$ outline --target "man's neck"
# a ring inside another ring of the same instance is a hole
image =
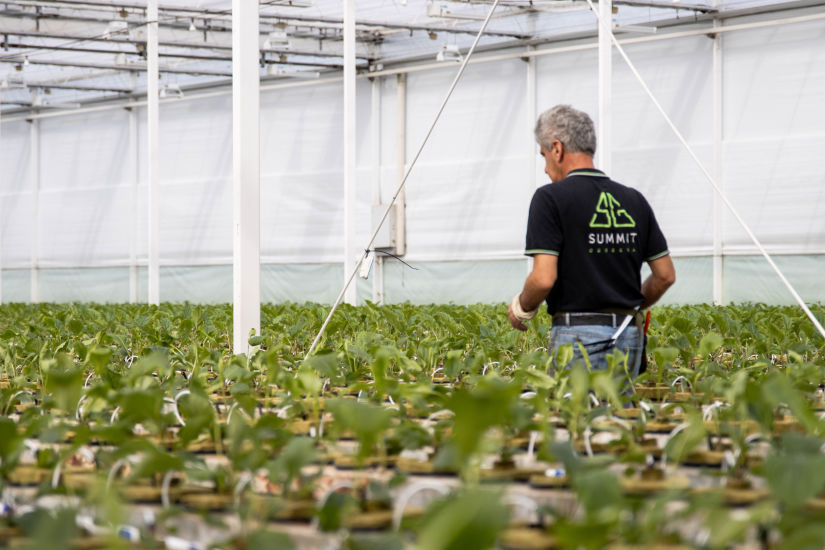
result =
[[[563,171],[566,177],[571,171],[585,169],[594,169],[593,156],[583,153],[567,153],[564,159],[562,166]]]

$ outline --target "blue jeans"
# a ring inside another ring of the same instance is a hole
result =
[[[638,376],[643,352],[643,335],[638,327],[632,326],[627,326],[618,339],[615,346],[608,349],[603,345],[593,343],[609,341],[617,329],[611,326],[593,325],[581,326],[553,326],[550,331],[549,348],[555,362],[559,347],[569,344],[573,345],[573,358],[568,366],[578,361],[584,361],[577,342],[581,342],[587,352],[591,370],[604,370],[608,368],[607,357],[615,349],[627,354],[627,371],[633,380]],[[624,373],[624,361],[615,366],[617,374]]]

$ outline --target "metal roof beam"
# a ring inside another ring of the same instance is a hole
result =
[[[147,69],[145,65],[123,65],[94,63],[77,61],[29,59],[29,64],[36,65],[87,68],[131,72],[145,72]],[[205,69],[161,67],[159,72],[173,74],[184,74],[198,76],[232,76],[231,71],[222,71]],[[21,61],[0,58],[0,63],[20,65]]]
[[[19,30],[1,30],[0,35],[16,36],[38,38],[88,42],[100,42],[104,43],[138,45],[145,46],[145,41],[141,41],[124,38],[112,37],[106,40],[100,36],[87,37],[58,33],[49,33]],[[284,48],[261,49],[261,52],[276,54],[283,54],[291,56],[314,57],[343,57],[340,53],[325,51],[296,50]],[[158,45],[167,48],[185,48],[214,50],[231,52],[231,46],[216,45],[216,44],[163,41]],[[356,55],[357,59],[372,61],[378,58],[364,55]],[[121,53],[121,51],[114,51],[111,53]],[[126,53],[137,53],[135,52],[122,52]]]
[[[20,43],[14,44],[9,43],[8,47],[17,49],[67,51],[72,52],[89,53],[105,55],[109,54],[116,55],[122,53],[128,55],[139,55],[134,52],[119,50],[109,50],[84,47],[70,47]],[[179,53],[161,52],[158,57],[195,60],[232,62],[232,56],[183,54]],[[315,62],[291,60],[287,57],[284,61],[277,59],[265,59],[264,61],[269,64],[277,63],[304,66],[313,66],[329,68],[342,68],[342,63]],[[19,63],[23,62],[27,54],[10,52],[6,54],[0,54],[0,59],[13,60]],[[262,50],[262,54],[289,55],[295,56],[294,52],[275,50]],[[367,63],[360,63],[359,66],[366,67]],[[122,64],[117,67],[124,67]]]

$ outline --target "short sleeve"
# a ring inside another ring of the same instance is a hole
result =
[[[563,242],[563,233],[556,205],[551,196],[546,190],[540,188],[535,193],[531,201],[529,212],[526,237],[525,255],[532,256],[538,254],[549,254],[558,256],[562,250]]]
[[[669,254],[667,243],[665,237],[660,228],[653,211],[646,199],[643,198],[649,212],[648,223],[648,233],[643,256],[645,261],[651,261],[665,256]]]

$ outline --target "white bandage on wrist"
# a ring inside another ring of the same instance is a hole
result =
[[[537,307],[534,309],[529,311],[525,311],[522,307],[520,303],[520,294],[517,294],[511,303],[511,309],[515,317],[521,322],[528,321],[535,317],[537,313],[539,308]]]

